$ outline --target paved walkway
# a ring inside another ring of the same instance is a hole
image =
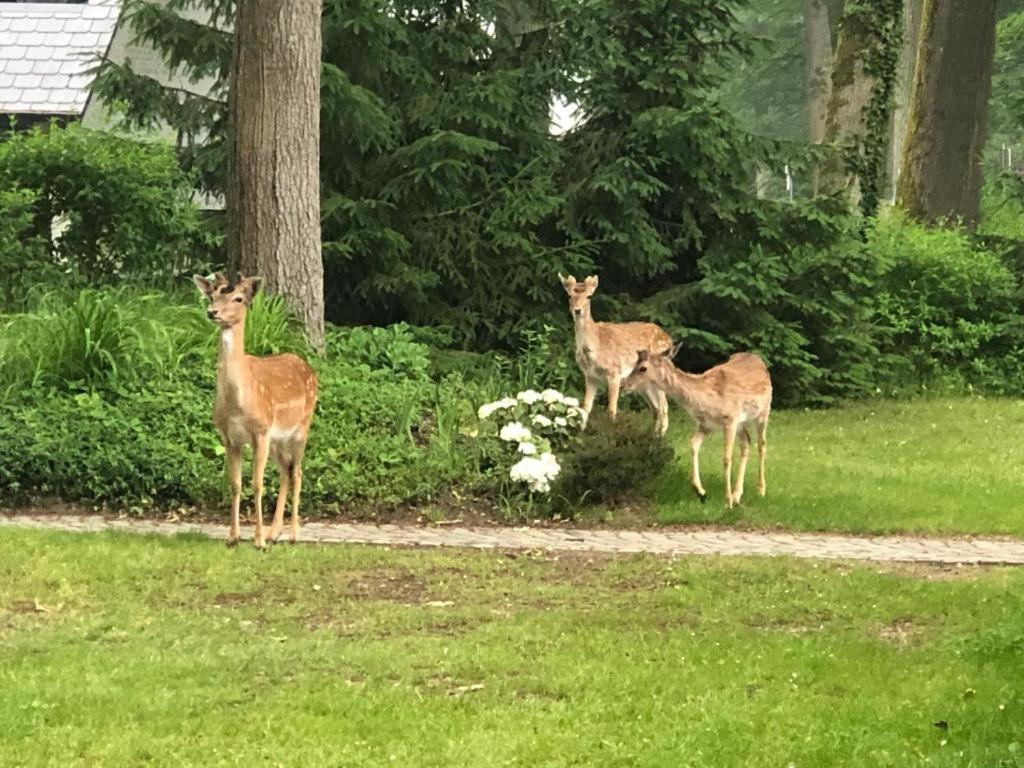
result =
[[[946,539],[909,537],[860,537],[826,534],[792,534],[721,530],[666,531],[580,530],[550,528],[502,527],[472,528],[448,526],[425,527],[355,523],[310,523],[303,526],[302,541],[330,544],[342,543],[399,546],[435,546],[489,549],[587,551],[607,553],[649,553],[667,555],[754,555],[811,558],[959,564],[1024,564],[1024,541],[1008,539]],[[189,533],[225,539],[228,525],[131,519],[109,519],[101,516],[51,515],[37,516],[0,514],[0,526],[83,532],[118,530],[132,533],[170,535]],[[243,527],[243,536],[251,536],[251,527]]]

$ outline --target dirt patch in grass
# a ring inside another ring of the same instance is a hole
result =
[[[16,600],[6,605],[6,610],[14,614],[27,614],[48,613],[48,609],[43,606],[36,600]]]
[[[825,630],[835,617],[830,611],[811,611],[797,616],[771,616],[764,614],[755,614],[747,618],[743,623],[750,628],[768,631],[780,632],[797,636]]]
[[[878,573],[929,581],[939,581],[972,580],[980,578],[993,568],[999,566],[970,564],[909,563],[905,562],[892,562],[890,563],[878,563],[876,569]]]
[[[385,568],[366,571],[346,573],[348,580],[345,592],[346,596],[362,600],[374,600],[398,602],[405,604],[418,604],[428,600],[428,590],[425,582],[409,570],[394,568]]]
[[[903,616],[894,619],[879,629],[878,636],[883,642],[899,647],[913,647],[919,645],[923,640],[924,627],[909,616]]]
[[[214,595],[213,604],[220,607],[230,607],[248,605],[256,603],[260,601],[261,597],[260,593],[252,592],[247,593],[239,592],[225,592]]]

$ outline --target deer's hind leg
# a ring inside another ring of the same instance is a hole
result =
[[[738,426],[738,422],[734,421],[727,421],[724,426],[724,444],[723,471],[725,486],[726,501],[727,507],[731,508],[734,504],[732,488],[732,459],[735,440]]]
[[[283,448],[272,448],[273,458],[279,469],[280,481],[273,520],[267,540],[272,543],[276,543],[280,534],[283,524],[285,507],[287,503],[290,488],[293,464],[287,450]]]
[[[743,494],[745,474],[750,452],[751,439],[748,431],[745,425],[740,425],[737,432],[739,440],[740,457],[733,494],[733,500],[736,505],[740,505]]]
[[[292,505],[290,539],[292,543],[297,543],[299,534],[299,511],[302,481],[302,463],[305,447],[305,437],[295,444],[292,458],[291,471],[292,497]]]
[[[763,497],[766,493],[766,482],[765,473],[767,448],[766,443],[766,435],[769,415],[767,411],[756,423],[759,457],[758,494]]]

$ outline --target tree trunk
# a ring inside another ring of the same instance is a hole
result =
[[[903,43],[896,86],[896,97],[894,106],[890,161],[890,182],[894,192],[899,178],[908,121],[910,96],[914,75],[917,55],[922,5],[922,0],[905,0],[903,20]]]
[[[808,103],[810,123],[809,134],[811,143],[818,144],[824,142],[829,88],[829,75],[832,50],[828,8],[824,0],[805,0],[803,5]]]
[[[957,216],[970,225],[978,220],[982,179],[981,156],[985,139],[995,43],[996,0],[925,0],[922,13],[919,47],[900,177],[897,189],[897,201],[914,217],[926,223]]]
[[[861,142],[866,133],[865,111],[872,97],[876,79],[865,71],[862,54],[873,42],[870,30],[860,14],[846,14],[842,19],[831,71],[831,80],[824,136],[824,142],[842,147],[853,147]],[[858,180],[838,151],[833,151],[818,169],[815,185],[817,193],[832,194],[847,188],[855,205],[861,199]]]
[[[229,219],[227,248],[230,261],[246,274],[263,276],[268,290],[284,297],[304,324],[311,344],[322,350],[324,338],[323,266],[321,253],[319,179],[321,0],[239,0],[237,4],[229,102],[227,207]]]

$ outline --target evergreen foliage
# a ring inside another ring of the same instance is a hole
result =
[[[190,198],[191,184],[168,146],[160,142],[142,143],[73,126],[63,128],[53,125],[44,130],[38,127],[24,133],[9,133],[0,144],[0,189],[12,190],[0,202],[18,201],[8,226],[23,229],[19,241],[41,245],[47,253],[40,256],[38,248],[31,248],[13,266],[16,279],[19,273],[39,274],[42,267],[57,268],[97,283],[115,278],[166,277],[187,269],[194,263],[194,247],[205,235],[198,211]]]
[[[323,7],[322,149],[322,207],[327,315],[332,322],[434,326],[434,336],[462,349],[513,348],[545,326],[567,327],[556,272],[601,273],[596,313],[601,319],[652,319],[686,344],[679,364],[698,370],[740,347],[759,351],[771,364],[781,402],[822,402],[864,391],[874,379],[871,368],[877,346],[874,282],[883,267],[865,248],[858,219],[834,199],[777,202],[756,198],[752,182],[758,167],[807,169],[809,149],[753,134],[723,103],[736,103],[732,69],[748,65],[756,42],[737,18],[766,13],[766,2],[747,4],[739,0],[557,0],[524,4],[505,0],[325,0]],[[137,32],[185,75],[218,79],[213,99],[162,90],[124,65],[101,65],[97,87],[107,100],[121,104],[129,125],[171,124],[181,139],[182,156],[209,189],[219,188],[230,6],[225,0],[131,0],[128,13]],[[558,94],[579,105],[580,122],[562,137],[549,133],[550,96]],[[885,52],[894,52],[897,28],[885,29]],[[778,20],[792,35],[797,28],[792,14]],[[214,15],[209,26],[194,21],[203,8]],[[886,11],[891,22],[891,3],[861,2]]]

